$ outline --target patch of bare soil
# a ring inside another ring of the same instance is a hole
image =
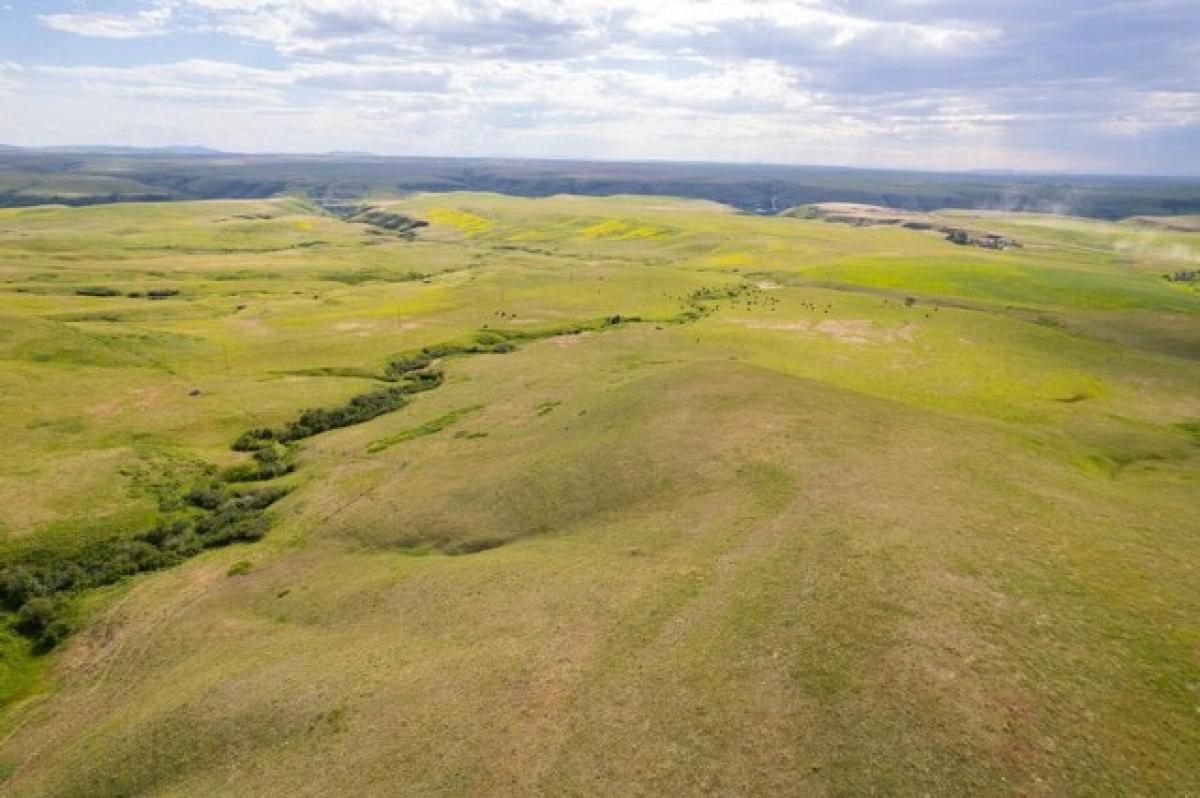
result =
[[[583,338],[590,335],[590,332],[585,331],[577,334],[573,334],[556,336],[550,339],[554,345],[561,347],[566,347],[579,344]]]
[[[879,328],[869,319],[834,319],[822,320],[814,325],[806,321],[780,322],[771,322],[754,319],[729,319],[729,323],[734,323],[752,329],[794,332],[816,332],[846,343],[861,344],[875,342],[889,343],[898,341],[909,342],[914,340],[918,327],[917,323],[911,321],[894,330]]]
[[[811,326],[808,322],[803,321],[793,322],[769,322],[756,320],[738,319],[731,319],[731,323],[736,323],[751,329],[775,330],[784,331],[808,331]]]
[[[873,336],[871,320],[825,320],[818,323],[814,329],[840,341],[851,343],[868,343]]]
[[[345,321],[337,323],[333,327],[334,330],[340,332],[360,332],[372,330],[377,326],[375,322],[357,321]]]

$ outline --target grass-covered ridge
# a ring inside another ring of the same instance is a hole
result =
[[[73,597],[91,588],[111,585],[128,576],[176,565],[206,549],[262,539],[270,525],[264,510],[288,492],[285,488],[231,489],[225,484],[271,481],[293,473],[296,442],[336,429],[360,424],[407,406],[411,396],[443,385],[443,373],[436,365],[448,357],[481,354],[506,354],[515,350],[516,342],[615,328],[641,319],[613,315],[594,320],[531,330],[480,330],[467,341],[436,344],[390,358],[379,379],[391,385],[353,396],[344,404],[327,408],[308,408],[280,428],[259,427],[246,431],[231,444],[234,451],[250,453],[252,459],[220,470],[207,466],[187,494],[159,499],[161,514],[152,528],[125,539],[57,539],[46,535],[24,539],[19,546],[0,551],[0,608],[10,610],[12,630],[33,639],[36,651],[45,652],[61,642],[73,631]],[[368,453],[440,430],[481,407],[476,405],[459,409],[417,427],[370,443]],[[710,308],[699,300],[737,297],[743,287],[717,292],[702,290],[688,297],[694,307],[667,322],[691,321]],[[470,553],[487,547],[455,546],[455,553]],[[360,369],[348,371],[352,377],[367,371]],[[109,295],[93,291],[90,296]]]
[[[345,405],[306,410],[280,430],[261,429],[241,436],[234,446],[235,450],[251,452],[253,459],[220,469],[220,479],[233,483],[274,479],[292,472],[295,465],[292,443],[320,432],[362,422],[406,405],[408,395],[440,385],[441,372],[427,367],[431,362],[451,355],[511,351],[515,342],[606,327],[622,323],[620,317],[608,316],[594,321],[535,330],[484,331],[473,334],[466,343],[435,344],[388,361],[381,378],[394,384],[353,396]],[[64,625],[54,625],[54,639],[42,635],[51,624],[44,606],[53,596],[56,616],[67,615],[63,597],[92,586],[107,584],[122,576],[179,561],[178,552],[195,553],[196,545],[175,546],[171,556],[161,556],[145,550],[147,535],[157,542],[163,537],[157,532],[134,531],[123,536],[109,537],[94,545],[86,536],[80,549],[63,553],[26,541],[7,556],[14,586],[6,602],[14,612],[21,630],[41,640],[43,647],[63,636]],[[279,210],[263,212],[219,214],[217,220],[260,220],[264,227],[278,228]],[[317,373],[348,376],[372,373],[361,367],[291,369],[292,374]],[[121,289],[84,286],[73,291],[78,296],[109,298],[124,295]],[[178,294],[179,290],[128,291],[130,297]],[[56,569],[74,572],[82,562],[89,574],[85,579],[57,573]],[[31,578],[25,563],[29,561],[43,562],[41,569]],[[110,348],[103,343],[96,349],[100,358],[110,358]],[[157,529],[174,521],[161,519],[144,521]],[[62,356],[37,353],[34,359],[42,363]],[[22,610],[29,616],[37,609],[38,619],[20,622]],[[292,226],[305,230],[311,229],[311,222],[299,221]],[[130,365],[155,362],[134,357],[129,359]],[[98,337],[86,334],[78,337],[89,341]],[[233,310],[239,312],[246,306],[240,302]],[[26,610],[29,600],[38,599]],[[139,242],[131,247],[144,249]]]
[[[995,231],[1024,245],[1005,252],[953,245],[934,231],[755,216],[675,197],[523,199],[482,193],[369,197],[379,214],[431,221],[409,240],[294,199],[0,209],[0,548],[8,607],[0,640],[2,790],[21,795],[365,793],[497,794],[892,793],[1186,794],[1200,788],[1194,684],[1200,681],[1194,497],[1200,465],[1200,297],[1193,282],[1172,280],[1196,246],[1186,224],[1094,221],[1027,214],[943,215],[948,226]]]

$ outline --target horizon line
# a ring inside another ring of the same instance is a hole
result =
[[[926,174],[1047,177],[1054,176],[1107,178],[1146,178],[1190,181],[1200,179],[1200,174],[1149,172],[1100,172],[1065,170],[1025,170],[1008,167],[979,167],[967,169],[909,168],[885,166],[768,161],[738,161],[627,157],[621,158],[557,155],[397,155],[358,150],[300,151],[250,151],[218,149],[204,145],[134,145],[112,144],[48,145],[19,145],[0,142],[0,154],[6,151],[53,152],[124,151],[130,155],[155,153],[202,157],[207,156],[345,158],[369,158],[399,160],[465,160],[573,162],[623,164],[647,164],[818,169]]]

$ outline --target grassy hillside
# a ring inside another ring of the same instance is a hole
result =
[[[203,525],[217,516],[194,491],[288,490],[262,514],[271,527],[260,541],[198,546],[128,577],[55,593],[64,639],[41,646],[8,610],[0,640],[0,772],[11,795],[414,794],[1185,794],[1200,791],[1200,608],[1196,498],[1200,467],[1200,283],[1163,277],[1195,266],[1200,242],[1186,226],[996,213],[971,221],[1021,241],[1019,250],[957,247],[935,232],[739,214],[720,204],[669,197],[515,197],[450,192],[376,201],[383,211],[430,222],[412,240],[292,198],[0,209],[0,564],[79,561],[81,551],[122,552],[167,518]],[[373,398],[393,390],[400,408],[366,418]],[[280,477],[240,481],[267,462],[288,464]]]

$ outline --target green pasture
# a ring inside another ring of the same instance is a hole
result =
[[[0,559],[139,535],[214,471],[252,460],[230,446],[248,429],[282,430],[308,408],[334,408],[395,383],[389,364],[442,343],[461,347],[429,364],[443,379],[394,412],[286,443],[295,470],[266,484],[288,487],[263,541],[236,544],[69,597],[73,634],[49,651],[37,651],[8,612],[0,636],[0,772],[11,795],[506,794],[1188,794],[1200,791],[1200,515],[1200,296],[1193,283],[1163,279],[1200,250],[1200,234],[1122,222],[972,212],[971,224],[1018,238],[1023,247],[999,252],[953,245],[932,232],[743,214],[713,203],[669,197],[517,197],[457,192],[373,199],[384,209],[431,222],[411,240],[340,219],[299,198],[0,209]]]

